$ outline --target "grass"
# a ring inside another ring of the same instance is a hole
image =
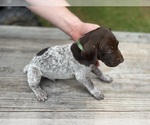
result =
[[[150,32],[150,7],[69,7],[70,12],[71,11],[81,19],[82,21],[87,22],[95,23],[101,25],[99,26],[109,27],[113,30],[118,31],[122,31],[141,32]],[[52,26],[52,25],[44,21],[43,22],[44,26]]]

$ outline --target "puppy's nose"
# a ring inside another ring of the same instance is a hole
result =
[[[120,59],[120,63],[124,62],[124,58],[122,56]]]
[[[116,59],[117,61],[117,62],[121,63],[125,60],[123,59],[125,58],[121,57]]]

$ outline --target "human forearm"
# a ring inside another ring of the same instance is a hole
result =
[[[69,35],[75,41],[81,37],[86,33],[98,27],[100,27],[96,24],[86,23],[82,22],[79,18],[69,11],[65,6],[61,6],[61,3],[62,4],[67,6],[69,4],[64,0],[43,0],[45,1],[39,0],[25,0],[28,2],[32,5],[37,5],[35,6],[29,6],[28,8],[35,13],[43,18],[47,20]],[[48,6],[50,5],[48,4],[53,5],[59,2],[57,1],[61,2],[59,4],[60,6]],[[47,6],[43,6],[44,3],[45,5],[48,1]],[[51,3],[53,4],[50,4]]]
[[[83,22],[73,14],[65,7],[53,7],[37,6],[31,6],[27,8],[31,9],[30,10],[47,20],[52,23],[59,28],[65,32],[69,35],[75,40],[76,40],[78,36],[75,35],[78,35],[73,33],[77,31],[75,30],[78,30],[79,29]]]

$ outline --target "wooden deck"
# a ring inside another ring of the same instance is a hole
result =
[[[114,81],[110,84],[107,84],[100,81],[95,76],[91,74],[92,80],[99,89],[103,91],[106,99],[99,101],[95,100],[83,86],[74,79],[64,80],[58,80],[54,82],[47,79],[42,79],[41,85],[48,94],[50,98],[45,102],[38,102],[32,91],[28,86],[26,79],[26,75],[22,72],[24,67],[38,51],[45,47],[61,44],[65,44],[73,42],[64,34],[60,31],[56,29],[29,28],[15,27],[1,27],[0,28],[0,125],[38,125],[42,125],[46,124],[53,125],[120,125],[150,125],[150,34],[138,33],[128,33],[114,32],[120,41],[120,45],[119,46],[123,54],[125,61],[124,63],[115,68],[109,68],[101,62],[101,70],[113,77]],[[41,37],[37,36],[41,35]]]

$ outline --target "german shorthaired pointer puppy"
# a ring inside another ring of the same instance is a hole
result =
[[[81,38],[80,38],[78,42],[71,44],[49,47],[42,50],[38,53],[24,69],[24,72],[27,73],[27,80],[31,89],[32,89],[39,101],[44,101],[48,98],[46,93],[39,85],[42,76],[51,79],[51,80],[60,79],[64,79],[75,78],[86,87],[89,91],[96,99],[100,100],[104,98],[104,96],[101,91],[100,91],[95,87],[93,83],[89,77],[89,73],[92,72],[101,80],[108,83],[112,82],[112,78],[108,76],[103,74],[98,67],[99,65],[98,59],[99,60],[100,60],[110,67],[114,67],[123,62],[123,57],[121,53],[118,48],[118,41],[111,31],[110,30],[110,29],[100,27],[86,34]]]

